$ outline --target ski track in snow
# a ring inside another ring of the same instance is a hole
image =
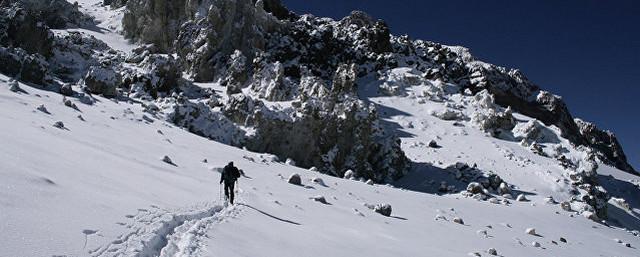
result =
[[[129,232],[119,236],[109,244],[89,251],[90,256],[99,257],[131,256],[136,257],[176,257],[199,256],[205,248],[203,239],[207,237],[207,232],[214,224],[222,222],[226,218],[238,216],[242,208],[234,206],[224,207],[220,205],[209,205],[202,208],[183,211],[171,212],[155,207],[150,210],[140,208],[137,215],[127,215],[130,224],[118,223],[127,227]]]

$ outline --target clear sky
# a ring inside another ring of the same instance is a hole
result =
[[[621,142],[630,162],[636,169],[640,168],[640,0],[539,0],[535,1],[497,0],[442,0],[436,1],[412,0],[281,0],[289,9],[297,13],[311,13],[317,16],[339,19],[347,15],[353,10],[362,10],[374,17],[385,20],[390,27],[393,34],[408,34],[411,38],[428,40],[450,45],[460,45],[470,48],[473,54],[482,60],[502,66],[521,69],[533,82],[545,89],[563,97],[574,116],[595,123],[601,128],[613,131]]]

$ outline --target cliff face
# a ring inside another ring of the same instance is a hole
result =
[[[135,40],[154,44],[164,52],[175,51],[178,55],[179,66],[197,81],[219,81],[226,86],[229,93],[237,93],[248,87],[259,98],[271,101],[307,100],[304,92],[316,90],[318,83],[307,84],[303,81],[318,81],[322,88],[328,89],[332,87],[332,80],[341,64],[353,64],[357,78],[373,73],[380,73],[396,67],[410,67],[421,73],[424,78],[435,79],[461,86],[459,90],[469,89],[474,93],[486,90],[493,95],[497,104],[537,119],[547,125],[554,125],[560,128],[563,136],[575,144],[592,147],[599,153],[598,158],[619,168],[631,172],[635,171],[628,163],[617,141],[603,138],[603,132],[583,132],[561,98],[543,90],[528,80],[519,70],[511,70],[478,61],[465,48],[444,46],[436,43],[393,36],[384,22],[373,19],[365,13],[356,11],[339,21],[307,15],[299,16],[289,11],[277,0],[262,1],[242,0],[197,1],[185,0],[174,1],[158,0],[152,1],[128,0],[124,24],[125,34]]]
[[[628,171],[634,173],[638,173],[628,162],[621,145],[614,134],[612,132],[599,129],[595,124],[578,119],[574,119],[578,126],[580,133],[591,147],[595,149],[600,159],[604,161],[608,164],[616,167],[622,170]]]

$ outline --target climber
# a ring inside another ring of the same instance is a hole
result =
[[[224,189],[226,200],[227,198],[232,205],[234,202],[234,187],[237,180],[241,175],[243,173],[238,168],[234,166],[233,162],[229,162],[229,164],[224,167],[221,176],[220,180],[220,184],[224,183]]]

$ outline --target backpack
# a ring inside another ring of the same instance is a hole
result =
[[[237,167],[233,167],[227,166],[224,169],[223,174],[224,180],[228,182],[233,182],[239,178],[240,177],[240,173]]]

